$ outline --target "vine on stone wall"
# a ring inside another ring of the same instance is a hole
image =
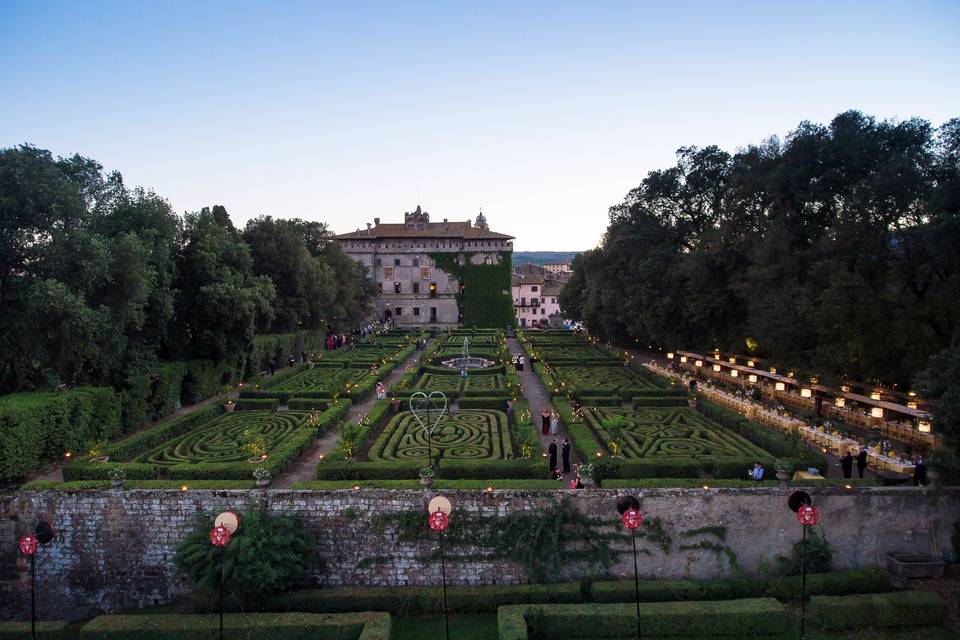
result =
[[[438,268],[457,280],[463,285],[463,292],[456,294],[457,306],[463,317],[463,325],[469,327],[487,328],[492,327],[501,328],[515,325],[515,319],[511,289],[512,260],[510,252],[497,252],[499,259],[497,264],[473,264],[471,258],[475,253],[458,254],[437,252],[428,254]],[[460,264],[459,255],[463,255],[463,264]]]

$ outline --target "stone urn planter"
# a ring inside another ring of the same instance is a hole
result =
[[[584,488],[590,488],[594,487],[595,483],[593,478],[589,476],[581,477],[581,482]]]
[[[122,478],[117,478],[111,479],[111,488],[117,490],[122,489],[124,482],[124,478],[120,477]]]
[[[903,586],[908,579],[922,578],[938,578],[943,577],[946,563],[940,558],[930,555],[926,555],[899,553],[886,553],[886,567],[893,579],[894,586]]]
[[[401,403],[399,399],[394,398],[390,400],[390,408],[391,414],[395,414],[399,413]]]
[[[426,477],[420,477],[420,483],[422,488],[429,488],[432,484],[434,480],[434,476],[430,476]]]
[[[687,401],[689,407],[692,408],[696,408],[697,406],[697,399],[695,398],[689,398]]]
[[[790,471],[776,471],[776,478],[781,484],[785,484],[789,481],[790,477]]]
[[[224,403],[223,407],[226,412],[233,412],[236,406],[236,403],[232,401],[227,401],[229,402]]]
[[[269,478],[259,478],[255,481],[257,489],[258,488],[264,488],[268,486],[269,486],[270,480]]]

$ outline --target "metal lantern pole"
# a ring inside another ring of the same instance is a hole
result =
[[[805,640],[805,623],[807,596],[806,585],[806,572],[805,568],[806,554],[807,528],[816,525],[819,519],[819,511],[808,503],[798,507],[797,512],[797,517],[802,527],[801,564],[801,589],[800,598],[801,602],[800,621],[800,640]]]
[[[449,640],[449,634],[448,611],[445,578],[445,560],[443,542],[444,537],[443,533],[449,524],[449,518],[447,514],[438,507],[437,510],[429,514],[429,524],[431,529],[439,533],[440,541],[441,574],[442,580],[443,606],[443,618],[444,636],[446,640]]]
[[[31,639],[36,640],[36,624],[35,601],[35,555],[31,552],[30,557],[31,591]]]
[[[801,604],[800,627],[800,640],[805,640],[805,620],[807,595],[806,590],[806,577],[805,564],[807,533],[807,526],[801,524],[802,532],[801,561]]]
[[[225,577],[225,547],[230,542],[231,536],[230,530],[225,526],[219,524],[210,531],[210,540],[213,545],[220,548],[220,570],[219,593],[219,639],[223,640],[223,623],[224,611],[223,596]]]
[[[635,531],[642,523],[642,516],[638,508],[640,503],[633,496],[628,496],[621,515],[624,526],[631,531],[632,546],[635,572],[635,589],[636,611],[637,639],[641,639],[640,595],[639,592],[639,573]]]

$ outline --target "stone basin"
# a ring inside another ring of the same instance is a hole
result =
[[[946,563],[940,558],[930,555],[898,553],[886,553],[886,567],[895,580],[901,580],[920,578],[938,578],[943,576]]]

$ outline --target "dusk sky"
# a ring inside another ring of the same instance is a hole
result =
[[[0,148],[28,142],[62,156],[79,152],[123,173],[128,184],[149,187],[168,199],[178,213],[223,203],[238,225],[259,214],[326,221],[336,233],[354,230],[373,220],[396,221],[419,204],[437,219],[474,217],[481,206],[494,230],[514,234],[518,250],[584,250],[597,244],[607,224],[607,211],[650,171],[672,165],[677,147],[716,144],[730,151],[775,134],[783,136],[803,120],[827,122],[838,112],[856,108],[879,118],[924,117],[937,126],[960,113],[960,2],[686,2],[582,3],[61,2],[0,0]]]

